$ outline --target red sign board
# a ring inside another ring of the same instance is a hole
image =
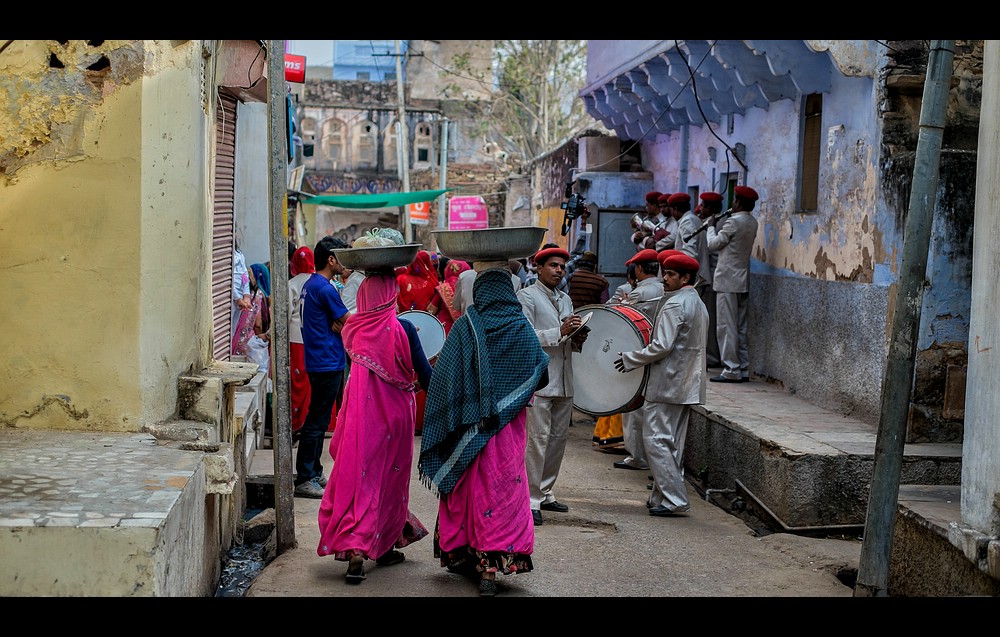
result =
[[[416,225],[425,225],[429,224],[430,212],[430,202],[425,201],[408,204],[408,208],[410,223]]]
[[[483,229],[488,227],[488,209],[482,197],[478,196],[454,196],[449,199],[449,230],[456,230]]]
[[[306,57],[304,56],[290,54],[286,53],[284,57],[285,77],[285,81],[296,83],[304,83],[306,70]]]

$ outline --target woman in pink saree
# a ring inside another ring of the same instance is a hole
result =
[[[535,391],[546,384],[548,360],[513,290],[508,268],[488,269],[477,276],[473,287],[474,304],[455,323],[437,359],[429,390],[418,466],[421,480],[440,497],[433,552],[443,567],[477,580],[481,596],[493,596],[497,593],[496,575],[531,572],[534,533],[525,463],[526,433],[526,409]]]
[[[412,324],[396,317],[398,286],[395,275],[387,273],[367,275],[357,291],[357,312],[348,319],[342,331],[345,347],[352,363],[330,448],[334,463],[317,515],[321,537],[317,550],[319,556],[332,555],[339,561],[348,561],[347,582],[358,583],[365,578],[364,559],[374,559],[379,567],[403,562],[404,554],[394,549],[404,547],[424,537],[429,532],[409,510],[409,492],[416,413],[414,376],[426,388],[432,372]]]

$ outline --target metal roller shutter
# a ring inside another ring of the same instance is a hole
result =
[[[216,150],[215,154],[212,259],[213,335],[213,356],[215,360],[228,361],[230,357],[232,314],[232,281],[234,238],[235,139],[237,102],[236,98],[220,93],[220,107],[217,112],[216,129]]]

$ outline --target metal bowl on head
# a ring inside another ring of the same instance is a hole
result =
[[[531,226],[508,227],[467,230],[442,230],[430,232],[435,237],[439,252],[452,259],[464,260],[469,262],[506,260],[523,258],[533,255],[539,248],[548,228]]]
[[[387,246],[335,249],[334,254],[339,262],[348,269],[369,272],[389,272],[396,268],[410,265],[415,259],[423,244],[408,244],[399,246]]]

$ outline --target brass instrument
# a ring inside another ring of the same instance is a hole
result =
[[[731,208],[719,214],[718,214],[716,219],[710,219],[706,222],[694,232],[687,236],[682,238],[684,242],[688,241],[701,232],[706,231],[713,221],[718,222],[734,212],[732,208]]]

